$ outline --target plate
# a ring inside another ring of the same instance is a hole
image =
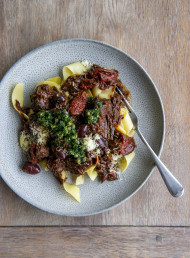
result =
[[[53,42],[35,49],[16,62],[3,78],[0,85],[0,101],[1,105],[0,114],[0,129],[1,133],[0,144],[0,172],[3,179],[14,192],[26,201],[35,206],[43,210],[56,214],[70,216],[82,216],[91,215],[103,212],[112,208],[120,204],[129,198],[140,189],[150,176],[154,167],[154,163],[150,156],[148,151],[136,134],[135,136],[138,145],[135,158],[128,168],[126,172],[122,173],[120,180],[101,183],[97,180],[93,182],[86,176],[85,180],[85,184],[80,186],[81,194],[81,203],[77,203],[71,196],[67,194],[59,183],[50,171],[41,171],[41,173],[35,176],[24,173],[21,169],[23,162],[25,158],[18,143],[18,133],[21,126],[20,117],[13,108],[11,102],[11,92],[15,85],[20,82],[25,84],[24,93],[25,104],[28,104],[30,100],[29,96],[33,91],[36,84],[41,80],[61,74],[62,67],[76,61],[87,60],[100,66],[113,68],[118,70],[121,79],[131,92],[133,107],[139,118],[139,125],[142,132],[156,153],[160,155],[163,146],[164,136],[164,114],[162,102],[157,89],[151,78],[141,66],[130,56],[118,49],[102,42],[84,39],[71,39]]]

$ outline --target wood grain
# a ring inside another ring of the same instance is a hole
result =
[[[125,227],[94,227],[74,228],[63,227],[58,228],[54,227],[48,228],[30,228],[26,227],[22,228],[0,228],[0,257],[25,257],[52,257],[99,257],[97,258],[106,257],[131,257],[165,257],[190,257],[190,228],[150,228],[144,227],[140,228],[132,227],[127,228]]]
[[[162,98],[165,109],[166,121],[166,136],[162,159],[185,187],[185,195],[179,199],[172,198],[167,191],[161,178],[156,170],[148,182],[138,193],[124,204],[106,213],[90,217],[78,218],[63,217],[50,214],[39,210],[28,204],[17,196],[0,179],[0,225],[145,225],[186,226],[190,225],[190,170],[190,141],[189,132],[190,118],[189,114],[190,106],[189,102],[190,98],[189,82],[190,72],[190,1],[164,0],[157,1],[147,0],[143,1],[117,0],[94,1],[76,0],[32,0],[28,1],[14,0],[0,0],[0,60],[1,64],[0,77],[12,66],[14,62],[29,51],[43,44],[56,40],[68,38],[88,38],[100,40],[111,44],[125,51],[136,59],[150,74],[157,86]]]

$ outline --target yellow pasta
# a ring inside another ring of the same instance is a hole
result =
[[[80,202],[80,189],[75,185],[65,182],[63,182],[63,186],[66,191],[67,192],[71,195],[79,202]],[[61,178],[64,180],[66,177],[66,172],[64,169],[61,174]]]
[[[66,191],[67,192],[71,195],[79,202],[80,202],[80,191],[79,187],[78,187],[75,185],[65,182],[64,181],[63,186]]]
[[[21,107],[23,107],[24,103],[23,96],[23,92],[24,84],[22,83],[20,83],[16,85],[13,91],[12,96],[12,103],[16,110],[19,112],[17,109],[16,104],[16,100],[19,102]]]
[[[62,83],[62,81],[61,77],[57,76],[58,77],[49,78],[45,81],[50,81],[54,82],[59,85],[63,84]]]
[[[135,155],[134,150],[133,152],[129,154],[122,157],[118,160],[119,166],[122,172],[124,172],[127,168],[130,163],[134,157]]]
[[[66,171],[64,169],[61,173],[61,178],[64,180],[66,177]]]
[[[66,80],[69,76],[74,75],[78,75],[84,73],[86,70],[87,72],[87,67],[84,66],[82,62],[76,62],[71,64],[67,66],[64,66],[63,69],[63,79]]]
[[[28,119],[28,116],[20,110],[17,107],[16,103],[17,101],[20,105],[20,107],[23,107],[24,106],[23,93],[24,84],[22,83],[20,83],[16,85],[12,93],[12,102],[13,106],[17,112],[18,112],[22,115],[27,119]]]
[[[86,89],[85,92],[91,97],[93,97],[92,93],[90,89]]]
[[[29,135],[26,135],[23,131],[20,135],[20,145],[22,149],[26,152],[29,150],[30,146],[30,137],[27,136]]]
[[[96,171],[95,170],[96,165],[91,165],[86,171],[86,172],[92,181],[94,181],[98,175]]]
[[[124,108],[121,108],[121,112],[123,112],[124,118],[122,119],[122,123],[125,131],[126,131],[127,136],[131,136],[130,137],[134,134],[134,126],[130,117],[129,114],[128,110]]]
[[[112,88],[112,86],[104,90],[99,89],[99,86],[98,85],[92,88],[92,92],[94,97],[99,97],[101,99],[109,99],[114,96],[114,92],[115,90],[113,86]]]
[[[77,177],[76,180],[76,185],[79,185],[84,184],[84,175],[81,175]]]
[[[96,163],[95,164],[88,167],[86,171],[86,172],[92,181],[94,181],[98,175],[95,169],[99,161],[98,156],[96,156]]]
[[[41,167],[46,171],[50,170],[47,168],[47,161],[48,160],[44,159],[38,162]]]
[[[121,121],[120,125],[119,125],[115,127],[116,129],[117,130],[123,134],[126,135],[126,132],[123,126],[122,121]]]
[[[133,136],[134,132],[134,126],[130,117],[127,109],[123,108],[121,108],[120,113],[120,115],[123,115],[123,119],[121,121],[120,125],[116,126],[116,129],[123,134],[128,136],[131,137]]]

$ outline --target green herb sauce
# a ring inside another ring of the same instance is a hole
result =
[[[56,139],[52,140],[51,143],[54,146],[58,146],[61,144],[60,143],[57,139],[65,141],[69,145],[68,150],[69,154],[73,156],[76,160],[77,163],[81,163],[81,162],[85,156],[84,147],[83,143],[78,139],[77,134],[75,127],[75,125],[72,118],[65,109],[63,110],[54,112],[43,110],[44,111],[39,111],[35,116],[36,121],[41,125],[49,129],[55,137]]]
[[[100,110],[102,106],[102,102],[101,101],[97,101],[97,104],[98,108],[90,109],[86,109],[85,112],[85,122],[89,124],[93,123],[91,124],[93,124],[97,122],[99,118],[99,116]],[[86,100],[91,102],[93,101],[92,98],[94,99],[94,97],[89,97],[88,100]],[[89,98],[90,98],[92,99],[89,100]]]

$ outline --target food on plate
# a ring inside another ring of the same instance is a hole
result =
[[[15,87],[12,94],[12,103],[15,109],[21,114],[22,122],[22,128],[20,132],[20,146],[26,154],[27,160],[23,166],[23,171],[30,174],[38,174],[41,166],[46,171],[50,170],[63,186],[65,190],[80,203],[80,193],[78,185],[85,183],[85,174],[87,174],[93,182],[97,177],[102,182],[115,180],[119,178],[119,173],[124,171],[135,156],[134,151],[136,144],[133,136],[134,132],[134,127],[127,109],[124,105],[122,98],[116,91],[117,86],[121,90],[126,98],[130,99],[130,93],[118,77],[119,75],[118,71],[101,67],[95,64],[90,64],[86,61],[82,62],[77,62],[63,67],[63,79],[59,76],[41,81],[34,87],[34,91],[31,96],[31,105],[27,107],[24,105],[23,92],[24,84],[19,83]],[[68,173],[74,175],[76,185],[69,183]]]

